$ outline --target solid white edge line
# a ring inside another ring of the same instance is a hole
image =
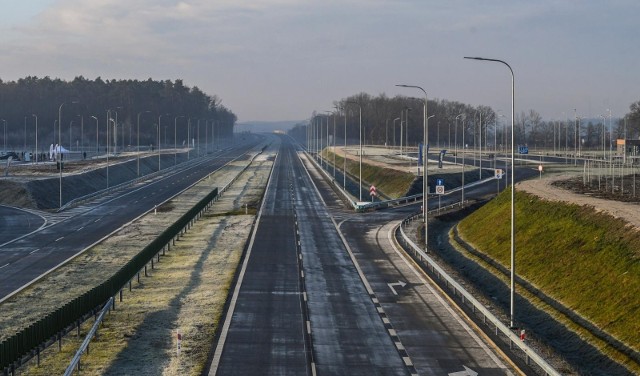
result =
[[[430,282],[426,280],[422,274],[416,269],[415,265],[411,264],[396,246],[393,241],[393,234],[398,226],[396,222],[390,229],[387,235],[389,242],[393,249],[414,274],[420,279],[429,290],[449,313],[476,342],[499,367],[505,370],[508,375],[513,375],[506,365],[501,361],[477,335],[452,307],[443,299],[439,292],[434,289]]]

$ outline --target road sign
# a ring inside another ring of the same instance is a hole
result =
[[[375,186],[374,185],[370,185],[372,186],[369,188],[370,195],[373,196],[377,196],[377,190]]]
[[[444,179],[440,178],[437,178],[436,181],[436,185],[439,186],[444,186]]]
[[[528,146],[526,146],[520,145],[519,147],[518,145],[518,150],[519,154],[528,154]]]
[[[445,193],[445,189],[444,185],[437,185],[435,191],[436,194],[443,195]]]
[[[501,169],[495,169],[495,175],[494,175],[496,179],[502,179],[502,177],[504,173],[505,172]]]

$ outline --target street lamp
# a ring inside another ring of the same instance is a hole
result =
[[[96,120],[96,156],[98,155],[99,151],[99,127],[98,129],[99,123],[98,118],[95,116],[91,116],[92,118]]]
[[[347,117],[346,104],[343,109],[344,109],[344,139],[343,160],[343,189],[347,190],[346,189],[346,167],[347,151],[346,153],[347,145]]]
[[[511,137],[511,166],[512,170],[511,177],[511,251],[511,257],[510,294],[510,326],[514,328],[514,303],[515,281],[515,198],[515,175],[514,152],[514,135],[515,113],[515,79],[513,71],[509,64],[502,60],[477,57],[463,57],[466,59],[471,59],[475,60],[496,62],[505,65],[509,70],[512,78],[511,93],[512,100],[511,107],[512,112]]]
[[[353,104],[358,106],[359,110],[359,151],[360,149],[359,156],[359,202],[362,202],[362,156],[363,152],[362,143],[362,107],[359,103],[350,101],[346,103],[349,104]]]
[[[400,120],[400,117],[398,117],[393,120],[393,132],[394,148],[396,147],[396,127],[396,121]]]
[[[58,158],[59,168],[59,208],[63,207],[62,206],[62,157],[61,134],[61,117],[62,109],[66,102],[63,102],[59,107],[58,128],[59,134],[58,145],[60,157]],[[78,103],[77,101],[73,101],[72,104]]]
[[[424,151],[423,156],[424,160],[423,167],[423,218],[424,224],[425,246],[425,252],[428,252],[428,216],[428,183],[427,184],[428,176],[428,124],[427,107],[428,99],[426,91],[421,86],[407,85],[401,84],[395,86],[407,88],[412,88],[420,90],[424,93],[425,99],[424,98],[423,123],[424,128],[423,131],[423,145]]]
[[[32,115],[35,119],[35,131],[36,129],[35,136],[35,163],[38,164],[38,119],[37,115],[33,114]]]
[[[335,182],[336,168],[336,138],[337,140],[336,131],[336,127],[337,115],[339,111],[339,109],[337,105],[334,106],[334,107],[336,111],[334,114],[334,121],[333,123],[334,127],[333,132],[333,172],[334,180]]]
[[[178,116],[174,117],[174,166],[177,165],[177,119],[179,118],[183,118],[186,116],[182,115],[180,116]]]
[[[139,166],[140,158],[140,142],[139,138],[140,132],[139,134],[140,119],[140,115],[143,113],[149,113],[152,111],[147,110],[145,111],[139,112],[137,115],[137,174],[138,178],[140,175],[140,164]]]
[[[161,164],[160,145],[160,137],[161,121],[161,117],[169,115],[168,112],[167,114],[163,114],[159,115],[158,120],[157,143],[159,144],[157,145],[158,151],[158,170],[159,172],[161,168]],[[165,137],[165,143],[166,141],[166,135]]]
[[[455,122],[454,141],[455,155],[454,159],[454,163],[457,164],[457,153],[458,155],[457,146],[457,134],[458,118],[465,115],[463,112],[455,117]],[[464,149],[464,144],[463,146],[463,151]],[[463,132],[464,134],[464,130],[463,128]]]
[[[7,121],[4,119],[0,119],[3,121],[4,125],[4,134],[3,138],[4,142],[4,146],[3,151],[6,153],[7,148],[6,143],[7,134],[6,130],[7,126]],[[54,131],[55,133],[55,128]]]

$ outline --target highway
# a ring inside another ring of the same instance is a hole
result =
[[[3,244],[0,248],[0,301],[38,277],[102,239],[121,227],[194,183],[233,159],[243,155],[258,142],[254,140],[251,142],[241,143],[228,148],[216,155],[193,160],[177,170],[145,182],[109,194],[84,205],[68,210],[60,215],[63,219],[11,242]],[[16,226],[15,237],[29,231]]]
[[[214,357],[210,375],[285,374],[299,375],[303,374],[404,375],[413,373],[413,368],[407,365],[384,324],[375,305],[345,247],[333,221],[288,138],[283,138],[282,146],[274,167],[255,232],[251,242]]]
[[[345,208],[329,185],[322,179],[312,163],[303,158],[308,174],[285,137],[265,198],[262,210],[216,350],[210,375],[260,374],[398,374],[453,374],[468,370],[484,375],[514,374],[513,367],[503,359],[498,350],[467,322],[428,281],[426,277],[393,246],[391,231],[393,224],[417,210],[416,206],[363,214]],[[495,184],[489,184],[468,193],[482,195],[495,191]],[[431,200],[430,207],[437,206],[437,200]]]
[[[392,231],[400,220],[419,210],[419,204],[367,213],[354,213],[343,208],[331,187],[316,174],[315,179],[322,194],[355,256],[391,326],[411,359],[418,374],[431,375],[447,375],[470,370],[481,375],[495,375],[516,374],[514,367],[501,356],[499,350],[485,340],[484,336],[455,309],[450,307],[448,301],[413,262],[404,257],[394,242]],[[481,198],[495,193],[496,184],[491,181],[485,184],[469,188],[465,192],[465,198]],[[442,206],[460,201],[460,192],[442,197]],[[536,170],[519,168],[516,173],[517,179],[536,174]],[[428,207],[432,210],[438,207],[438,200],[430,198]],[[437,234],[430,233],[432,238]]]

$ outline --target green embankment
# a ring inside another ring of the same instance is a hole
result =
[[[363,162],[362,165],[362,180],[368,184],[372,184],[376,186],[377,190],[392,199],[396,199],[402,197],[406,194],[415,178],[413,174],[371,165]],[[359,177],[359,161],[355,161],[347,159],[346,168],[348,174]],[[335,161],[336,169],[341,171],[344,164],[344,158],[335,154]],[[323,157],[327,160],[333,163],[334,154],[326,149],[323,153]]]
[[[638,351],[640,347],[640,240],[640,232],[623,221],[589,207],[546,201],[524,192],[516,192],[516,262],[518,275],[529,281],[546,293]],[[459,233],[476,247],[508,268],[510,264],[510,190],[504,192],[459,223]]]

